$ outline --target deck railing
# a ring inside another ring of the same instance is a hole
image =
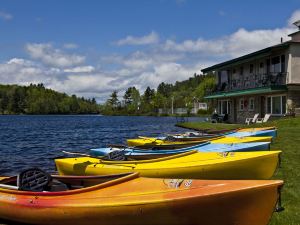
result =
[[[213,92],[224,92],[240,90],[253,89],[251,88],[267,87],[272,86],[283,85],[287,84],[287,77],[288,79],[287,73],[269,73],[267,74],[262,74],[250,75],[246,77],[242,77],[239,79],[233,79],[228,82],[224,82],[220,84],[218,84]]]

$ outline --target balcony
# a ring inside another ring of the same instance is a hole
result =
[[[287,78],[288,73],[269,73],[267,74],[258,74],[256,75],[254,74],[244,78],[238,79],[233,79],[228,82],[224,82],[220,84],[216,85],[215,90],[212,92],[214,93],[223,92],[228,92],[232,91],[245,90],[255,88],[266,87],[277,86],[286,85],[287,83]],[[208,95],[212,93],[207,93]]]

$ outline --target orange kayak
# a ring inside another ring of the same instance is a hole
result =
[[[282,181],[263,180],[256,181],[238,180],[196,180],[145,178],[139,177],[138,173],[104,176],[52,176],[56,184],[54,190],[39,192],[13,190],[16,183],[16,177],[7,178],[0,181],[0,219],[35,224],[60,224],[64,225],[71,224],[103,224],[107,225],[114,224],[129,225],[142,224],[147,225],[162,224],[160,225],[171,224],[232,225],[266,225],[270,219],[278,199],[280,187],[284,185]]]

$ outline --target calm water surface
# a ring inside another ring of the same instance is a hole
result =
[[[172,117],[131,117],[119,116],[115,117],[94,115],[95,116],[0,116],[0,175],[13,175],[27,168],[34,167],[39,167],[49,172],[54,172],[54,165],[53,158],[63,156],[62,150],[87,153],[89,148],[104,147],[108,144],[126,143],[126,138],[133,138],[139,135],[150,136],[155,136],[170,132],[180,132],[186,130],[174,126],[176,122],[176,118]],[[194,120],[203,120],[200,118],[189,118],[189,121]]]

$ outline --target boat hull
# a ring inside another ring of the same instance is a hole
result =
[[[145,139],[140,138],[138,139],[127,139],[128,146],[141,148],[146,149],[176,149],[185,147],[189,147],[200,144],[202,144],[205,142],[191,141],[173,142],[169,141],[157,140],[155,138],[151,138]],[[215,138],[211,140],[208,140],[212,143],[221,143],[225,144],[238,143],[259,142],[272,142],[272,136],[261,137],[231,137],[227,136],[229,137],[223,137]]]
[[[215,144],[207,143],[190,147],[173,150],[170,149],[166,150],[149,150],[130,148],[104,148],[90,149],[91,155],[96,156],[104,156],[114,151],[123,151],[127,157],[134,157],[134,159],[146,159],[157,158],[170,155],[175,154],[186,152],[192,150],[196,150],[200,152],[230,152],[253,151],[262,151],[270,149],[270,142],[255,142],[251,143],[242,143],[220,144]]]
[[[174,180],[142,178],[136,178],[128,181],[89,192],[82,191],[81,193],[62,195],[58,193],[18,193],[4,192],[0,189],[1,196],[0,205],[0,218],[26,223],[43,225],[52,224],[65,225],[70,224],[79,225],[83,224],[128,225],[142,224],[163,225],[167,224],[182,225],[198,224],[203,225],[266,225],[270,219],[278,198],[278,191],[283,185],[282,181],[212,181],[190,180]]]
[[[211,153],[202,153],[195,151],[170,156],[156,159],[136,161],[106,161],[99,159],[86,157],[76,158],[56,159],[55,161],[58,172],[62,175],[99,175],[132,172],[139,172],[141,176],[148,177],[166,178],[199,179],[270,179],[276,169],[279,159],[280,151],[252,152]]]
[[[268,130],[252,131],[240,131],[225,135],[228,137],[258,137],[271,136],[272,138],[276,138],[277,134],[277,130],[275,128],[274,130],[270,129],[272,130]]]

